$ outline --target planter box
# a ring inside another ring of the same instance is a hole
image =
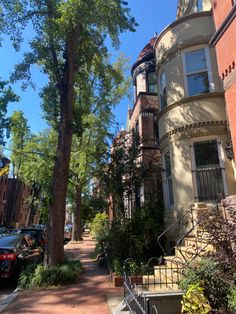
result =
[[[123,276],[118,276],[114,274],[112,277],[112,281],[114,286],[116,287],[120,287],[123,286]]]
[[[129,280],[130,280],[132,286],[134,283],[136,283],[134,284],[141,285],[143,282],[142,278],[143,279],[141,275],[136,275],[138,276],[129,276]]]

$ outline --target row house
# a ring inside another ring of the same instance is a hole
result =
[[[236,48],[235,44],[236,40],[236,0],[213,0],[213,13],[215,24],[216,30],[210,42],[211,45],[215,47],[217,56],[219,75],[223,83],[225,94],[227,114],[231,136],[228,140],[228,153],[229,157],[233,160],[236,155],[236,84]]]
[[[9,227],[21,227],[26,226],[29,220],[29,216],[30,212],[29,207],[29,200],[33,193],[32,189],[25,184],[17,178],[9,178],[7,173],[0,176],[0,225],[5,225]],[[3,156],[1,156],[0,165],[0,170],[5,168],[10,165],[10,160]],[[32,223],[35,224],[39,223],[40,218],[38,213],[34,213],[32,218]]]
[[[6,174],[2,175],[0,175],[0,224],[1,226],[4,222],[4,217],[5,209],[7,194],[8,179],[8,175]],[[10,162],[10,160],[6,157],[2,155],[0,157],[0,171],[4,171],[9,164]]]
[[[222,83],[219,77],[215,49],[209,42],[216,31],[212,15],[212,5],[210,0],[192,1],[178,0],[177,19],[163,30],[155,42],[156,70],[159,94],[159,109],[158,118],[160,150],[162,161],[163,175],[164,202],[165,206],[164,217],[166,227],[181,217],[194,203],[197,208],[201,202],[210,208],[216,201],[219,193],[224,193],[224,195],[235,194],[236,190],[235,180],[233,174],[233,165],[227,155],[227,143],[229,134],[224,93]],[[170,242],[176,242],[176,230],[174,230],[168,236]],[[185,226],[177,226],[184,233]]]
[[[141,206],[145,201],[152,199],[153,201],[162,198],[161,179],[161,172],[157,170],[160,163],[157,117],[158,111],[157,84],[155,69],[154,43],[157,37],[153,37],[147,44],[140,53],[136,61],[133,65],[131,71],[132,78],[134,89],[134,103],[131,109],[128,110],[126,125],[126,130],[122,129],[116,136],[114,140],[113,146],[122,146],[128,149],[133,145],[137,150],[137,154],[135,162],[138,167],[142,167],[148,172],[142,178],[141,187],[137,187],[131,186],[128,190],[124,192],[124,209],[126,217],[131,217],[133,208]],[[111,198],[109,202],[110,213],[109,217],[114,217],[113,203]],[[123,178],[124,182],[128,178]],[[110,152],[112,154],[113,147]],[[157,167],[155,171],[152,170]]]

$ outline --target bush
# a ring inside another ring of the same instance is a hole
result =
[[[204,289],[198,284],[193,284],[189,286],[187,291],[186,292],[183,296],[183,301],[181,301],[182,305],[182,312],[188,314],[205,314],[210,313],[211,309],[211,308],[208,301],[204,295],[203,292]]]
[[[74,262],[71,261],[63,263],[65,264],[52,266],[47,267],[41,264],[37,265],[29,265],[26,270],[21,273],[19,280],[19,287],[25,289],[54,286],[69,284],[74,283],[78,278],[81,273],[81,266],[80,262]]]
[[[233,299],[231,291],[231,284],[221,279],[220,275],[221,271],[218,263],[214,262],[214,260],[209,258],[203,258],[200,262],[193,266],[185,270],[183,274],[183,277],[180,281],[180,287],[184,290],[188,290],[189,287],[194,284],[200,284],[204,289],[204,294],[213,309],[217,311],[223,308],[228,311],[233,305]],[[230,307],[229,300],[231,300],[231,305]]]
[[[99,243],[101,243],[107,239],[108,231],[109,230],[108,225],[108,217],[106,213],[97,213],[93,220],[91,224],[91,232],[92,236],[94,236]]]
[[[123,274],[123,269],[121,263],[118,259],[114,259],[112,262],[112,271],[115,272],[116,275],[118,276],[122,276]]]
[[[231,287],[228,294],[228,305],[230,310],[234,313],[236,312],[236,289],[232,287]]]

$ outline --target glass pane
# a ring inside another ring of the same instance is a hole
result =
[[[197,142],[194,143],[194,150],[196,166],[197,169],[210,168],[214,167],[219,166],[219,159],[218,152],[217,143],[216,139],[211,141]]]
[[[166,176],[167,178],[171,176],[171,165],[170,158],[170,154],[169,152],[165,154],[165,164]]]
[[[207,66],[205,53],[205,49],[199,49],[201,50],[197,50],[185,53],[186,72],[187,73],[189,73],[201,71],[207,69]]]
[[[188,86],[188,95],[191,96],[195,95],[209,92],[209,86],[208,73],[206,72],[202,72],[204,73],[200,73],[187,76]]]
[[[169,205],[170,205],[174,204],[173,191],[172,179],[170,178],[167,180],[168,184],[168,191],[169,201]]]
[[[155,83],[150,83],[152,84],[148,83],[148,92],[153,93],[157,93],[157,84]]]
[[[164,71],[160,76],[160,92],[162,93],[164,88],[166,87],[166,79]]]
[[[147,76],[148,82],[149,83],[156,83],[157,79],[156,74],[155,72],[150,72],[147,74],[148,78]]]

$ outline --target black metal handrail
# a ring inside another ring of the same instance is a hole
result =
[[[173,228],[177,225],[183,220],[190,214],[191,214],[191,219],[192,225],[194,224],[193,215],[193,205],[191,205],[190,209],[186,211],[183,215],[170,225],[158,236],[157,241],[162,251],[164,256],[168,255],[167,254],[161,243],[161,239]]]
[[[207,214],[203,215],[200,219],[197,219],[194,223],[191,229],[189,230],[177,241],[176,246],[178,248],[181,255],[186,262],[191,261],[191,262],[199,256],[205,251],[209,244],[206,240],[206,239],[199,237],[199,233],[195,236],[194,240],[195,244],[195,248],[193,247],[186,251],[184,251],[183,252],[183,248],[181,244],[185,237],[186,238],[195,230],[202,225],[206,225],[206,223],[208,223],[210,217],[217,211],[217,214],[219,214],[219,207],[218,202],[213,208],[209,209]],[[198,245],[199,243],[203,244],[205,240],[206,244],[201,247]],[[218,201],[222,198],[218,198],[218,200],[216,201]],[[203,235],[204,234],[204,230],[202,230]]]

